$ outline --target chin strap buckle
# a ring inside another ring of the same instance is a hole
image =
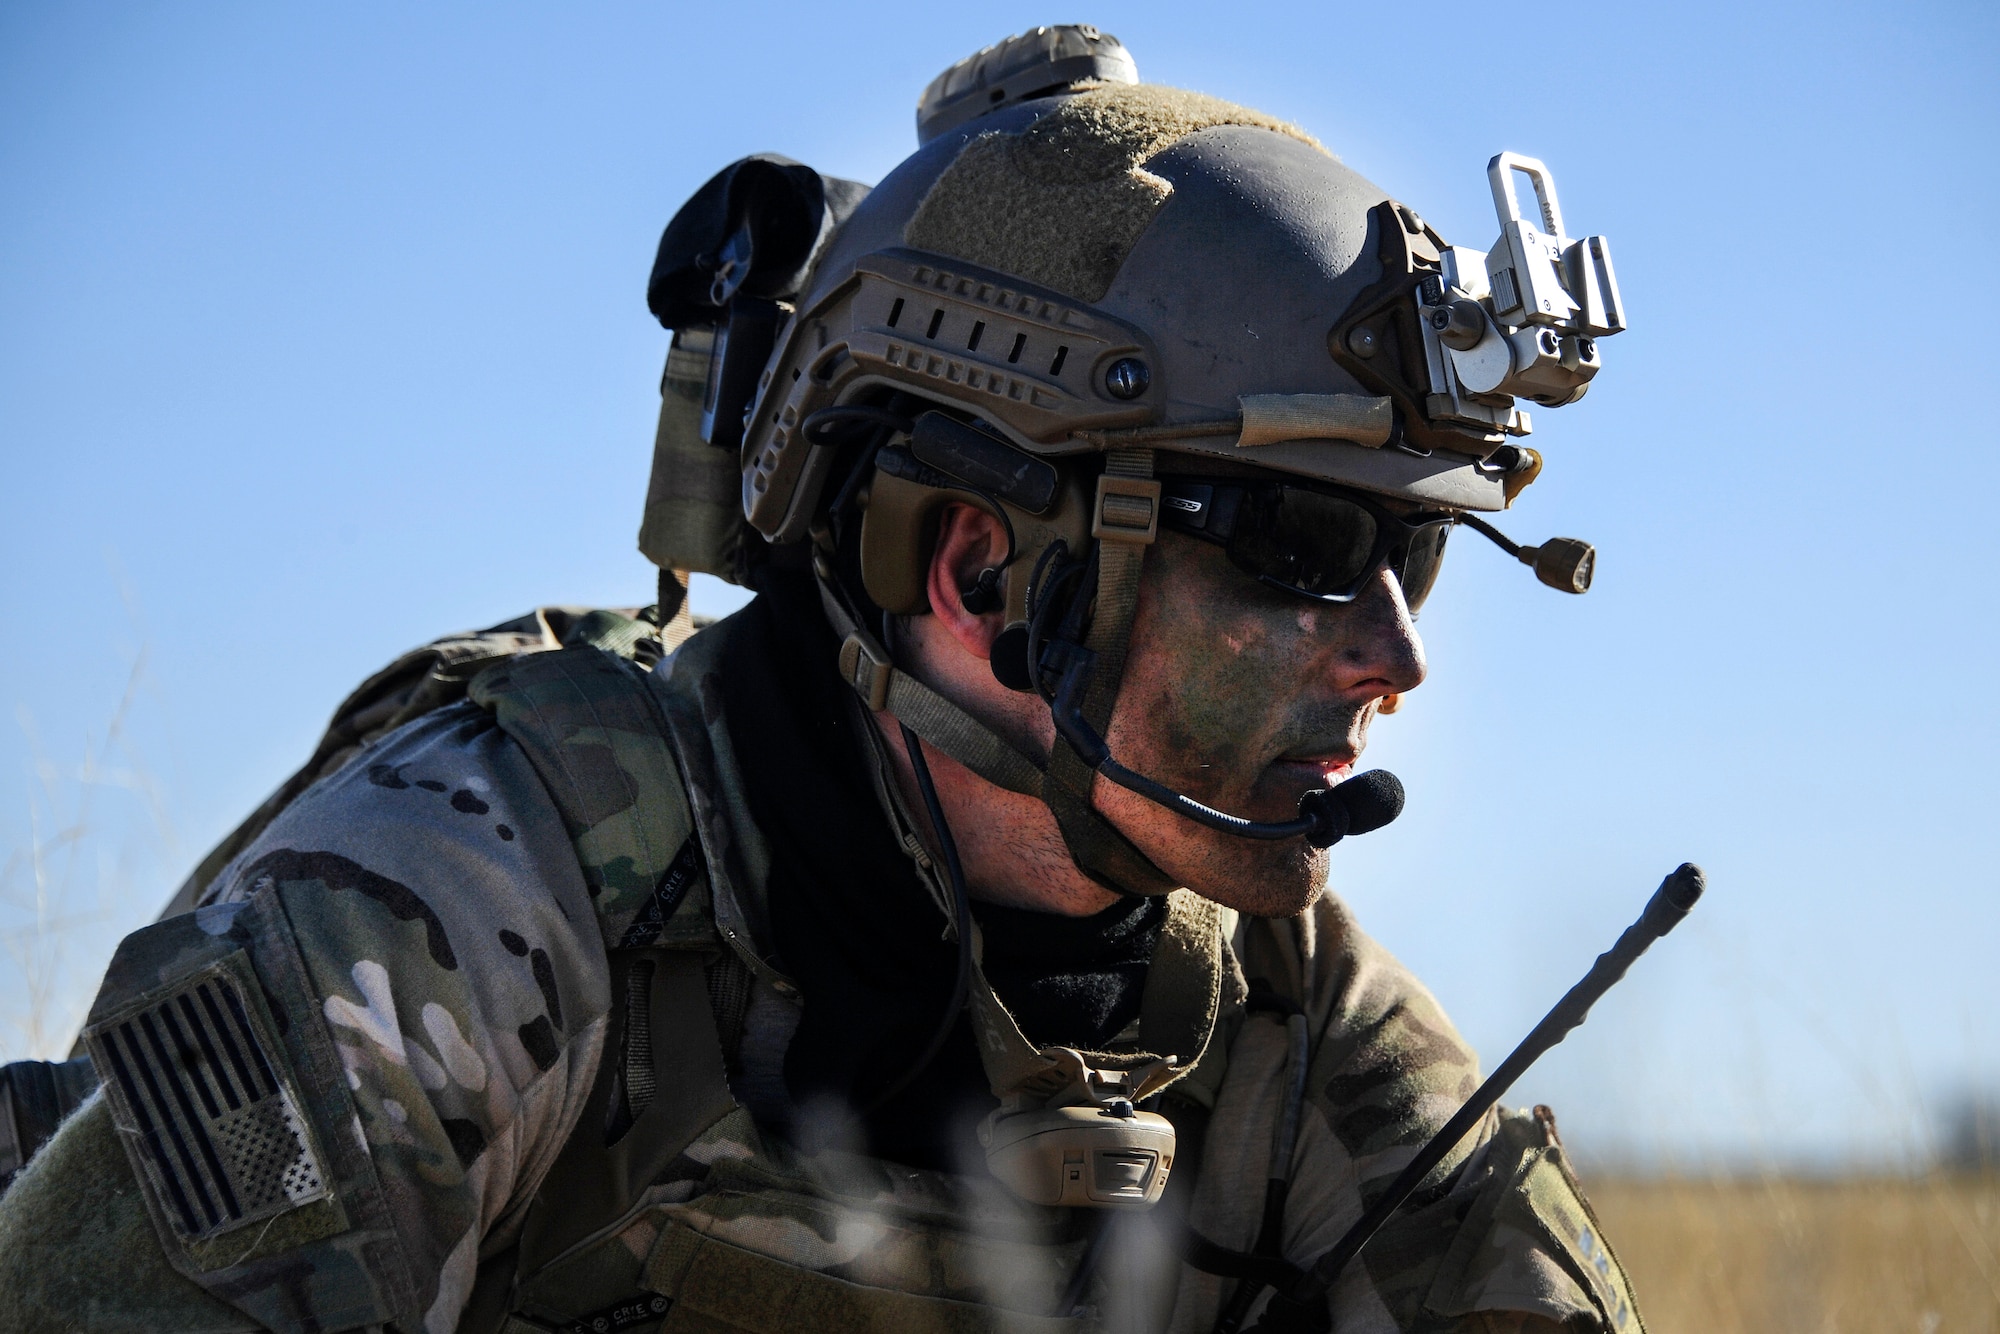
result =
[[[883,712],[887,707],[890,684],[894,671],[893,665],[878,647],[856,631],[847,635],[840,648],[838,664],[841,677],[867,704],[871,712]]]
[[[1108,471],[1099,477],[1092,517],[1091,536],[1100,540],[1141,545],[1151,544],[1157,537],[1162,486],[1158,479],[1148,476],[1119,475]]]

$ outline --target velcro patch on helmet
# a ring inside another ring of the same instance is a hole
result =
[[[195,1267],[203,1271],[238,1264],[278,1235],[291,1245],[341,1231],[346,1225],[328,1170],[258,991],[239,954],[210,963],[92,1024],[84,1038],[158,1217],[168,1226]]]
[[[1147,83],[1103,86],[1069,97],[1018,135],[991,131],[971,141],[928,191],[904,232],[907,246],[964,259],[1089,302],[1101,300],[1138,239],[1173,190],[1169,181],[1143,169],[1143,163],[1194,132],[1223,125],[1263,128],[1322,147],[1297,127],[1259,112],[1197,93]]]

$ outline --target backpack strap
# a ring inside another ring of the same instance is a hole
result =
[[[522,748],[546,788],[571,838],[609,950],[651,947],[708,949],[714,946],[702,852],[663,710],[647,672],[614,652],[585,644],[552,652],[523,655],[486,667],[470,683],[468,699],[492,713],[499,727]]]
[[[471,682],[467,693],[525,753],[564,821],[595,907],[612,967],[613,1017],[597,1076],[582,1115],[536,1193],[515,1248],[482,1269],[462,1329],[498,1329],[525,1282],[629,1209],[690,1143],[736,1106],[727,1081],[724,1038],[718,1030],[717,984],[735,960],[713,930],[705,861],[653,674],[613,650],[585,645],[514,657],[483,669]]]
[[[528,1279],[576,1245],[627,1214],[644,1193],[694,1141],[737,1105],[729,1088],[702,955],[686,951],[651,949],[612,953],[614,993],[637,1003],[614,1007],[614,1031],[607,1033],[605,1056],[581,1117],[534,1196],[519,1241],[514,1272]],[[640,1057],[652,1086],[640,1100],[627,1073],[639,1062]]]

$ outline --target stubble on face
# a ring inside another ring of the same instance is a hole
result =
[[[1389,676],[1422,677],[1422,651],[1397,594],[1387,582],[1350,604],[1320,604],[1261,585],[1235,569],[1220,549],[1183,536],[1164,533],[1145,563],[1124,680],[1106,737],[1123,763],[1215,808],[1259,820],[1290,819],[1303,793],[1352,772],[1383,694],[1415,685],[1415,679],[1370,686],[1371,662],[1384,662]],[[1299,839],[1263,842],[1207,829],[1101,779],[1094,789],[1095,803],[1169,875],[1204,896],[1255,916],[1290,917],[1310,905],[1325,883],[1330,854]]]

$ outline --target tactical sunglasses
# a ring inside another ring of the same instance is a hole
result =
[[[1377,570],[1386,565],[1395,574],[1411,612],[1419,609],[1435,583],[1454,516],[1432,510],[1399,517],[1364,494],[1346,489],[1291,481],[1200,480],[1164,477],[1161,520],[1168,526],[1223,546],[1233,564],[1265,584],[1315,600],[1342,603],[1355,599]]]

